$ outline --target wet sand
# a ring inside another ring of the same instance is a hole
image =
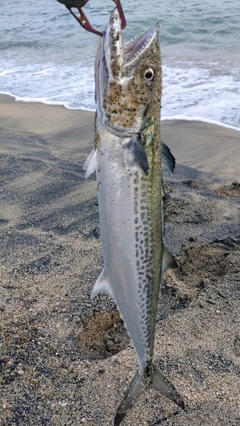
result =
[[[90,301],[91,288],[103,268],[99,232],[97,196],[95,177],[85,180],[82,165],[92,148],[94,114],[90,112],[67,110],[63,107],[17,102],[7,96],[0,96],[0,119],[1,133],[0,152],[1,172],[0,191],[0,228],[1,236],[0,283],[1,287],[0,300],[0,425],[59,425],[113,425],[113,418],[124,393],[137,368],[136,356],[113,303],[107,296],[101,295]],[[170,401],[152,391],[145,392],[123,422],[123,426],[178,425],[182,426],[203,425],[240,425],[240,262],[240,132],[222,127],[201,122],[163,121],[162,126],[162,138],[176,157],[177,165],[173,174],[163,166],[165,197],[165,244],[178,260],[179,270],[167,272],[163,280],[159,308],[154,361],[171,380],[184,397],[187,411],[182,411]]]

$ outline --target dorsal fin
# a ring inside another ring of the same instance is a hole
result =
[[[169,167],[172,172],[174,171],[176,162],[175,158],[172,154],[168,146],[162,141],[162,159],[168,167]]]
[[[177,262],[176,261],[169,251],[167,250],[165,246],[163,248],[162,271],[162,277],[167,270],[167,269],[171,269],[178,268]]]

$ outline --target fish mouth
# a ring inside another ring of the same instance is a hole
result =
[[[117,8],[115,8],[110,16],[109,22],[101,38],[95,60],[95,86],[96,90],[95,95],[95,99],[98,107],[102,108],[102,101],[104,93],[109,81],[116,81],[124,85],[124,79],[130,78],[134,71],[134,67],[153,41],[158,31],[158,25],[153,26],[142,34],[124,45],[121,24],[121,19]]]

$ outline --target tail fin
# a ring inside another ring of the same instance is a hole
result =
[[[185,406],[184,407],[184,402],[182,397],[177,391],[173,384],[168,380],[158,368],[153,365],[152,370],[152,376],[150,386],[154,389],[167,397],[177,404],[180,407],[184,410]]]
[[[127,413],[127,412],[134,404],[144,389],[144,386],[142,378],[139,373],[140,372],[137,372],[132,381],[119,407],[115,416],[114,422],[114,426],[119,426],[122,421]]]
[[[138,371],[132,381],[119,407],[115,416],[114,422],[114,426],[119,426],[122,421],[126,415],[128,410],[132,407],[143,391],[148,385],[170,399],[178,405],[184,410],[184,402],[182,397],[177,391],[173,384],[153,365],[151,369],[150,377],[145,378],[145,375],[141,376]]]

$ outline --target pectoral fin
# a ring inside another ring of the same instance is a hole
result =
[[[149,171],[149,166],[147,156],[144,149],[139,140],[139,136],[135,134],[131,139],[125,146],[124,157],[125,164],[127,169],[131,169],[132,167],[136,167],[141,168],[146,175],[148,175]]]

